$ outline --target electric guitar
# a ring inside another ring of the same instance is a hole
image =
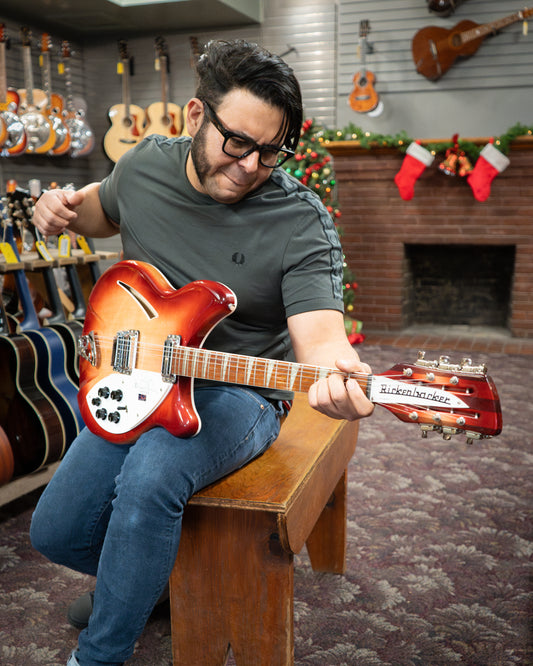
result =
[[[367,49],[367,36],[370,30],[369,21],[365,20],[360,22],[359,36],[360,38],[360,50],[362,66],[362,70],[356,73],[353,78],[354,88],[349,97],[349,104],[354,111],[362,113],[370,112],[376,108],[379,102],[379,97],[374,88],[375,77],[373,73],[367,70],[365,66]]]
[[[45,93],[39,89],[34,89],[31,55],[31,33],[28,28],[21,28],[24,74],[25,88],[18,91],[21,99],[19,110],[19,117],[24,127],[27,140],[26,153],[45,154],[55,146],[55,133],[49,120],[43,111],[46,106],[47,100]]]
[[[0,115],[6,127],[7,135],[4,140],[2,147],[0,151],[0,156],[15,156],[24,152],[26,148],[27,142],[24,127],[17,114],[20,100],[19,94],[15,89],[7,87],[6,68],[6,50],[7,40],[4,24],[0,24]]]
[[[194,407],[193,378],[304,393],[318,379],[340,371],[332,369],[206,350],[201,346],[214,325],[236,310],[236,296],[228,287],[214,281],[195,281],[178,290],[174,289],[158,269],[147,263],[129,260],[116,263],[103,274],[91,293],[82,336],[79,343],[80,363],[80,381],[79,402],[84,421],[91,431],[115,443],[129,443],[150,428],[157,425],[180,437],[194,436],[201,428],[200,418]],[[497,391],[485,368],[465,360],[461,365],[453,365],[444,357],[438,362],[428,362],[421,357],[415,365],[397,365],[382,375],[352,374],[372,402],[385,406],[403,421],[421,424],[423,433],[436,429],[449,439],[453,434],[465,433],[469,441],[496,435],[501,431],[501,411]]]
[[[414,36],[412,42],[412,56],[417,72],[432,81],[437,81],[447,72],[458,58],[465,58],[473,55],[479,48],[486,37],[501,29],[518,21],[524,21],[533,14],[533,9],[524,8],[516,13],[489,23],[481,25],[469,20],[460,21],[453,29],[431,26],[420,29]]]
[[[120,60],[118,70],[122,77],[122,103],[114,105],[109,109],[108,115],[112,125],[105,134],[103,146],[106,154],[113,162],[117,162],[122,155],[141,141],[143,137],[145,116],[144,111],[140,106],[131,103],[130,84],[130,77],[132,61],[128,54],[126,41],[120,40],[119,45]]]
[[[156,48],[157,56],[155,62],[155,67],[160,71],[161,77],[161,102],[156,102],[149,105],[146,110],[146,116],[147,124],[143,136],[147,136],[151,134],[160,134],[170,138],[179,136],[183,128],[183,116],[181,107],[168,101],[168,80],[169,64],[167,48],[165,41],[161,36],[156,39]]]
[[[58,156],[68,153],[71,142],[70,133],[63,120],[64,100],[59,94],[52,92],[52,84],[50,58],[50,54],[51,42],[48,34],[44,33],[41,38],[41,69],[43,90],[47,99],[47,104],[44,109],[44,113],[48,118],[55,136],[55,142],[49,152],[51,155]]]

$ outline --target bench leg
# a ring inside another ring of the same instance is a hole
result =
[[[347,511],[346,507],[347,479],[346,469],[338,482],[332,495],[321,514],[306,542],[307,549],[313,570],[317,571],[337,573],[341,574],[345,572],[346,536]]]
[[[170,592],[173,662],[175,666],[221,666],[225,664],[230,645],[238,666],[289,666],[293,664],[293,554],[283,550],[276,533],[276,517],[273,513],[197,506],[188,506],[185,513],[179,552],[170,580]]]

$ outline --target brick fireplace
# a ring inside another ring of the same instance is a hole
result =
[[[465,178],[447,176],[438,169],[439,156],[415,183],[415,196],[410,202],[402,200],[393,179],[402,165],[403,155],[394,149],[378,148],[371,150],[361,149],[355,141],[333,142],[327,146],[333,157],[338,186],[338,199],[342,214],[339,224],[343,231],[342,243],[349,267],[355,273],[359,288],[356,294],[355,316],[363,321],[366,330],[399,331],[412,324],[432,323],[446,325],[463,324],[506,328],[514,337],[533,338],[533,141],[531,136],[513,142],[509,167],[492,182],[490,198],[484,202],[477,202]]]

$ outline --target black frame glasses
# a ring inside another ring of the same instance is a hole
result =
[[[271,145],[260,145],[247,137],[231,131],[224,127],[217,115],[207,101],[203,101],[204,107],[208,112],[209,120],[220,133],[224,139],[222,150],[226,155],[238,159],[243,159],[257,150],[259,154],[259,161],[262,166],[269,168],[275,168],[280,166],[296,153],[292,150]]]

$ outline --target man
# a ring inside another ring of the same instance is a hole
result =
[[[197,64],[199,82],[195,97],[187,104],[187,126],[191,138],[149,137],[121,157],[110,176],[75,192],[53,190],[44,194],[35,207],[34,222],[44,235],[58,234],[66,228],[95,238],[121,233],[125,259],[137,259],[156,265],[176,289],[195,279],[217,280],[229,286],[237,295],[237,311],[217,325],[207,338],[205,348],[279,359],[293,355],[299,363],[336,367],[341,371],[315,383],[308,392],[310,405],[330,417],[353,420],[371,414],[373,407],[353,378],[345,381],[345,372],[370,372],[347,341],[343,322],[342,251],[330,216],[317,197],[278,167],[297,146],[302,120],[301,93],[293,72],[281,59],[250,43],[211,42]],[[128,445],[111,444],[85,429],[69,448],[64,460],[39,501],[32,521],[31,536],[34,546],[53,561],[96,576],[95,596],[90,598],[88,625],[79,635],[78,649],[69,657],[69,666],[119,665],[127,660],[168,580],[177,553],[183,509],[193,493],[260,455],[276,439],[290,393],[198,381],[195,386],[195,401],[203,426],[193,438],[181,439],[156,426]]]

